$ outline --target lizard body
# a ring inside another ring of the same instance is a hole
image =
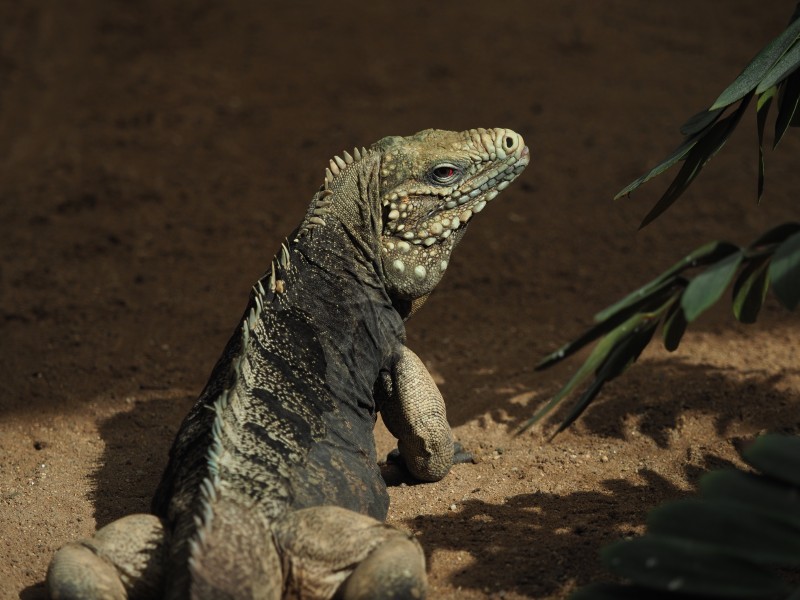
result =
[[[379,410],[398,443],[401,457],[415,478],[432,482],[445,476],[453,461],[454,446],[441,394],[419,358],[405,346],[404,320],[419,308],[444,274],[452,252],[472,218],[525,168],[530,157],[521,137],[507,128],[458,132],[427,130],[410,137],[387,137],[372,146],[333,159],[303,221],[253,288],[240,327],[234,332],[201,395],[180,428],[153,503],[153,514],[124,517],[99,530],[92,539],[66,545],[55,555],[47,575],[52,598],[348,598],[423,598],[426,586],[423,553],[413,538],[384,524],[389,498],[377,462],[372,430]]]

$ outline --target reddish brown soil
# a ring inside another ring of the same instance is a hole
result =
[[[422,356],[442,386],[456,434],[480,462],[459,466],[439,484],[392,487],[391,523],[415,531],[428,553],[432,598],[563,598],[573,587],[603,576],[596,553],[607,542],[641,530],[646,512],[659,502],[688,493],[705,470],[737,462],[737,444],[764,430],[796,430],[800,388],[798,320],[770,299],[758,326],[735,326],[726,306],[695,323],[676,355],[654,348],[624,377],[611,384],[583,420],[549,444],[541,429],[514,438],[514,429],[561,386],[578,362],[542,374],[532,370],[537,359],[585,329],[595,311],[661,271],[690,249],[713,237],[745,243],[766,227],[797,216],[796,131],[768,159],[766,200],[755,205],[756,158],[752,109],[736,136],[676,207],[641,233],[636,225],[668,180],[658,180],[631,200],[612,203],[612,194],[673,148],[681,120],[711,102],[762,44],[784,28],[792,2],[735,0],[725,2],[608,0],[547,2],[331,3],[80,0],[68,2],[5,2],[0,9],[0,574],[1,598],[42,598],[45,568],[55,548],[129,512],[146,510],[177,427],[238,319],[252,282],[302,216],[328,158],[342,149],[429,127],[509,126],[523,133],[534,154],[532,166],[471,228],[440,288],[408,328],[410,345]],[[377,440],[383,453],[393,442],[380,427]]]

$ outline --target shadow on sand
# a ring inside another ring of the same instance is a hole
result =
[[[452,585],[484,591],[511,591],[536,597],[556,593],[567,587],[605,578],[596,554],[603,544],[640,530],[649,506],[687,494],[651,470],[638,472],[646,483],[636,484],[620,479],[605,479],[602,489],[560,495],[540,492],[511,496],[499,505],[473,499],[463,502],[458,512],[439,516],[419,515],[406,523],[418,533],[429,559],[440,549],[466,551],[475,559],[450,577]],[[687,410],[712,415],[720,436],[728,435],[736,422],[754,433],[762,430],[798,432],[797,411],[800,398],[780,390],[781,375],[731,373],[716,368],[668,361],[648,363],[648,369],[634,369],[627,376],[626,389],[634,392],[617,398],[612,385],[583,419],[584,426],[591,434],[622,439],[625,420],[636,415],[640,431],[665,448]],[[103,457],[95,473],[96,489],[93,499],[98,528],[129,513],[148,511],[151,497],[158,482],[175,432],[195,399],[186,392],[154,393],[132,402],[132,408],[102,422],[99,430],[106,444]],[[706,469],[723,467],[726,461],[706,452],[699,463],[683,465],[689,481],[695,481]],[[503,418],[517,424],[529,415],[529,407],[505,402]],[[24,600],[46,598],[42,583],[26,588],[19,596]],[[495,589],[485,590],[485,572],[493,572]]]

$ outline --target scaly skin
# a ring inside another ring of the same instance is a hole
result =
[[[54,557],[47,575],[52,598],[361,598],[422,598],[426,589],[424,557],[416,541],[384,524],[389,498],[377,464],[372,430],[378,409],[397,440],[400,455],[413,476],[430,482],[445,477],[453,461],[453,442],[442,397],[420,359],[406,347],[403,320],[419,308],[441,278],[470,220],[523,170],[530,158],[519,134],[503,129],[457,132],[427,130],[410,137],[391,137],[331,161],[324,184],[314,197],[304,221],[254,288],[240,328],[232,336],[197,402],[180,428],[153,503],[153,515],[131,515],[102,528],[92,539],[64,546]]]

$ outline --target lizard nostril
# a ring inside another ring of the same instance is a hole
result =
[[[515,138],[509,135],[505,137],[505,145],[507,149],[511,149],[515,146],[516,142]]]

